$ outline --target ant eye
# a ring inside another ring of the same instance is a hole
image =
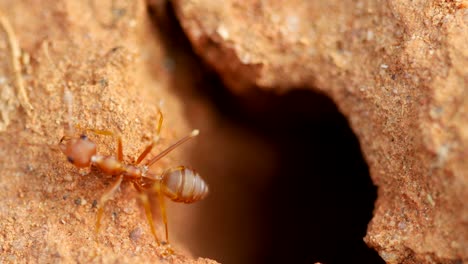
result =
[[[88,138],[85,134],[81,134],[83,135],[80,135],[80,139],[87,140]]]
[[[69,162],[73,164],[74,163],[74,159],[73,158],[68,156],[67,159]]]

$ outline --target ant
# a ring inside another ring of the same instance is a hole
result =
[[[124,180],[132,184],[140,195],[151,231],[158,245],[161,245],[156,232],[151,211],[151,203],[150,196],[154,195],[158,196],[161,213],[165,228],[166,243],[169,243],[166,209],[164,200],[165,196],[176,202],[191,203],[204,199],[208,193],[208,186],[198,173],[191,169],[181,166],[166,170],[162,175],[153,174],[149,170],[156,162],[184,143],[200,134],[198,130],[194,130],[188,135],[179,140],[154,157],[141,164],[141,163],[151,151],[158,140],[164,117],[158,108],[159,119],[157,127],[157,135],[151,144],[147,146],[134,163],[129,164],[123,163],[123,149],[121,136],[117,133],[105,130],[85,129],[87,131],[100,135],[112,136],[117,138],[117,151],[116,156],[109,156],[97,154],[97,145],[84,133],[78,136],[73,129],[72,120],[72,108],[73,96],[67,88],[64,93],[64,100],[68,110],[68,121],[65,125],[65,132],[59,143],[59,147],[66,156],[69,162],[80,169],[90,169],[92,165],[106,174],[117,179],[101,197],[98,203],[98,207],[95,231],[97,237],[100,227],[105,204],[114,194]]]

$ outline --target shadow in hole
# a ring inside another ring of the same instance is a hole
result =
[[[219,87],[209,93],[218,110],[239,126],[245,127],[274,145],[280,162],[276,166],[276,173],[270,176],[271,180],[264,183],[266,191],[258,194],[254,201],[255,214],[245,217],[252,217],[252,223],[258,223],[258,235],[262,235],[261,247],[252,263],[313,263],[317,261],[324,263],[385,263],[375,251],[367,247],[363,240],[366,233],[367,225],[371,218],[378,191],[372,182],[357,139],[346,120],[331,99],[324,95],[307,90],[297,90],[281,96],[260,92],[256,95],[263,100],[260,107],[257,100],[236,99]],[[212,80],[208,83],[216,83]]]
[[[260,197],[259,214],[264,220],[264,234],[268,234],[264,242],[264,250],[257,263],[311,263],[318,261],[325,263],[384,263],[375,251],[367,247],[362,239],[365,235],[368,223],[372,217],[373,206],[376,199],[376,188],[371,181],[367,165],[363,159],[358,141],[344,117],[329,98],[323,95],[308,91],[295,91],[281,97],[273,98],[265,111],[257,115],[250,114],[252,120],[250,126],[257,124],[256,130],[266,135],[276,144],[280,154],[280,163],[276,174],[272,176],[267,193]]]
[[[241,173],[233,173],[234,180],[239,179],[239,185],[228,198],[234,201],[230,204],[245,203],[239,206],[225,206],[229,203],[214,203],[213,200],[227,198],[210,196],[211,203],[204,215],[219,222],[225,219],[222,215],[232,215],[240,218],[215,234],[218,239],[245,230],[255,230],[250,235],[256,244],[255,248],[242,263],[311,263],[318,261],[325,263],[384,263],[374,250],[368,248],[363,241],[368,223],[372,216],[373,205],[376,198],[376,189],[372,183],[357,140],[344,117],[328,97],[311,91],[297,90],[281,97],[257,90],[248,97],[240,98],[231,95],[215,75],[208,70],[194,53],[174,15],[171,5],[165,6],[153,15],[153,19],[162,34],[163,45],[175,64],[173,86],[180,97],[190,106],[190,101],[201,100],[206,104],[211,104],[215,112],[234,126],[239,127],[267,141],[277,154],[279,163],[274,165],[276,174],[268,176],[261,192],[242,184]],[[198,251],[203,256],[214,257],[225,263],[240,263],[234,256],[246,250],[245,241],[231,241],[230,256],[219,256],[220,249],[215,247]],[[253,174],[253,168],[243,168],[245,172]],[[204,219],[201,223],[214,223],[214,220]],[[253,148],[246,151],[254,154],[257,149]],[[216,226],[204,227],[205,232]],[[214,246],[218,243],[203,242]],[[217,246],[227,245],[220,241]],[[216,189],[222,186],[211,186]]]

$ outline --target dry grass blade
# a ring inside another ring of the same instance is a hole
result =
[[[5,15],[0,10],[0,25],[7,37],[7,41],[10,52],[11,65],[13,69],[14,76],[18,99],[21,105],[27,113],[29,115],[33,109],[33,108],[29,101],[24,85],[24,81],[21,75],[22,72],[20,60],[21,54],[17,38],[9,21]]]

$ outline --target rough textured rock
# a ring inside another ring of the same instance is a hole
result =
[[[174,5],[180,22],[198,54],[216,69],[230,89],[240,94],[247,94],[256,87],[277,92],[300,88],[314,89],[330,96],[347,117],[360,142],[374,182],[379,188],[375,211],[365,239],[368,245],[376,249],[387,263],[458,263],[468,261],[468,165],[466,161],[468,154],[468,3],[464,1],[299,1],[243,1],[175,0]]]
[[[163,51],[159,48],[157,35],[148,20],[147,8],[144,1],[0,1],[1,18],[9,21],[23,55],[20,59],[25,90],[33,109],[29,109],[16,90],[15,71],[10,63],[11,51],[5,29],[0,34],[0,109],[1,113],[0,156],[0,263],[90,263],[216,263],[207,259],[194,259],[187,248],[173,235],[172,245],[176,252],[173,256],[164,256],[165,246],[157,246],[151,234],[140,206],[136,202],[134,189],[125,185],[107,205],[98,242],[93,238],[96,213],[95,202],[113,180],[95,170],[84,176],[64,158],[57,145],[64,132],[63,126],[66,110],[63,101],[64,86],[68,87],[74,95],[74,119],[82,127],[120,131],[123,137],[125,161],[134,160],[154,135],[157,101],[164,100],[162,108],[165,118],[162,134],[163,142],[158,149],[189,132],[184,119],[180,103],[168,90],[168,72],[162,63]],[[98,152],[109,153],[116,151],[113,139],[91,135],[98,142]],[[182,155],[178,152],[161,162],[156,170],[178,165]],[[172,218],[194,221],[195,215],[181,212]],[[162,237],[163,229],[159,226],[158,232]]]

